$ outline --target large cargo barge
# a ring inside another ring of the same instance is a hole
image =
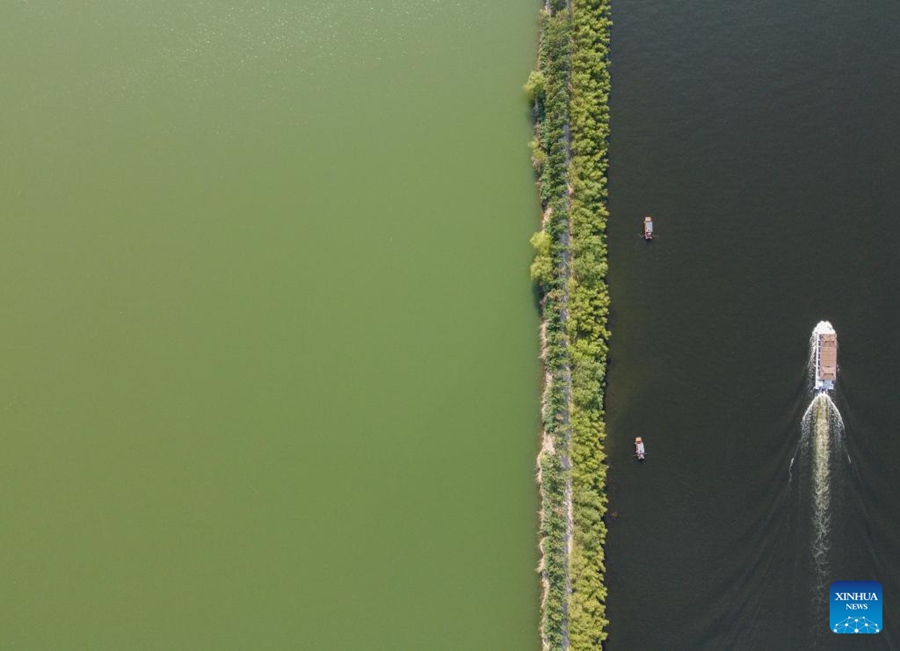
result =
[[[813,332],[815,351],[815,391],[820,392],[825,392],[833,389],[837,374],[837,338],[835,330],[829,322],[823,321],[818,323]]]

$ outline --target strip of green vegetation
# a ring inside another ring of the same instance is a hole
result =
[[[610,0],[571,0],[571,6],[555,0],[541,16],[541,44],[538,70],[530,75],[526,88],[535,100],[536,137],[531,146],[540,181],[540,194],[545,213],[544,228],[531,239],[536,251],[531,271],[543,294],[542,306],[545,329],[544,359],[549,379],[544,396],[544,429],[548,442],[540,457],[542,512],[541,540],[544,595],[542,610],[542,638],[546,649],[599,649],[606,635],[603,543],[607,532],[603,518],[606,510],[603,402],[609,334],[607,330],[609,299],[605,278],[607,269],[606,237],[609,116],[609,60]],[[569,551],[566,538],[566,481],[572,482],[573,543]],[[566,459],[571,458],[571,470],[566,470]]]
[[[610,0],[571,0],[574,23],[572,65],[570,77],[570,122],[571,144],[570,181],[573,191],[570,203],[571,237],[571,264],[567,331],[571,345],[572,399],[569,416],[573,431],[572,446],[573,516],[575,534],[570,560],[571,593],[569,607],[570,648],[575,651],[599,648],[606,635],[605,603],[606,599],[604,552],[606,528],[603,518],[607,508],[604,415],[603,404],[609,334],[608,328],[609,294],[606,282],[607,264],[606,226],[608,221],[607,198],[610,75],[609,70]]]
[[[567,646],[567,611],[568,559],[566,487],[568,471],[563,461],[568,455],[568,394],[566,376],[569,364],[564,318],[568,231],[566,128],[569,102],[567,84],[571,35],[571,18],[563,2],[555,2],[541,14],[541,40],[538,71],[531,74],[526,88],[534,100],[535,138],[531,145],[535,167],[538,172],[541,201],[544,213],[543,229],[532,238],[537,254],[530,272],[542,291],[543,332],[542,353],[547,375],[542,407],[544,442],[538,461],[542,504],[540,537],[542,554],[541,573],[543,588],[541,622],[542,641],[546,650],[563,651]]]

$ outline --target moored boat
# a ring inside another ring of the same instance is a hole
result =
[[[639,461],[643,461],[646,455],[645,448],[643,441],[641,437],[635,437],[635,455]]]
[[[653,239],[653,222],[651,216],[646,216],[644,219],[644,230],[643,235],[644,239],[649,241]]]

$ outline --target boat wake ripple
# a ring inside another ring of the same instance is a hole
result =
[[[830,545],[832,473],[834,469],[835,458],[834,451],[843,447],[843,421],[838,410],[829,396],[823,392],[814,398],[802,421],[802,436],[801,445],[808,453],[811,464],[812,523],[813,533],[811,552],[820,588],[824,588],[828,567],[828,553]]]

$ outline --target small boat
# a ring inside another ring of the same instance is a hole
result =
[[[641,437],[635,437],[635,455],[639,461],[643,461],[646,455],[645,448],[643,441]]]
[[[653,239],[653,222],[651,216],[646,216],[644,219],[644,229],[643,236],[645,240],[649,241]]]

